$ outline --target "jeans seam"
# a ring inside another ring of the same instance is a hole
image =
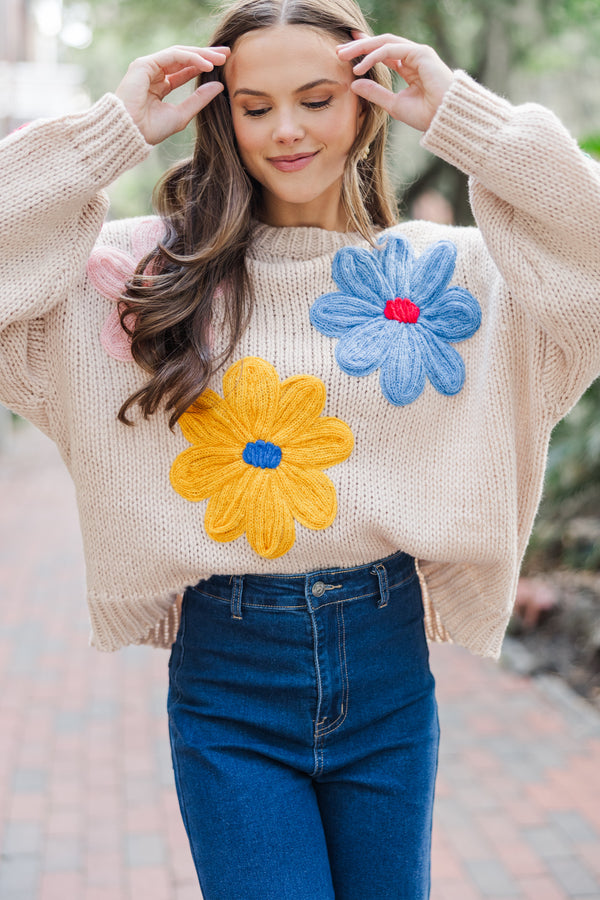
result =
[[[399,551],[382,559],[376,560],[371,563],[360,564],[352,567],[336,567],[329,569],[319,569],[306,574],[312,577],[315,575],[322,575],[333,574],[341,572],[348,573],[359,571],[369,565],[374,565],[378,563],[384,563],[388,562],[403,551]],[[295,577],[293,576],[280,576],[274,575],[272,576],[264,576],[273,578],[282,577]]]
[[[244,600],[242,605],[247,608],[266,609],[275,609],[288,610],[293,609],[304,610],[306,605],[294,605],[284,606],[277,604],[272,605],[251,603]],[[231,600],[213,594],[207,591],[199,590],[194,587],[195,592],[229,606],[231,605]]]
[[[336,611],[338,622],[338,656],[342,678],[342,692],[341,711],[337,718],[326,727],[320,730],[320,736],[323,737],[331,733],[341,726],[347,717],[349,702],[349,687],[347,669],[345,623],[343,613],[342,601],[340,602]]]
[[[272,574],[265,573],[255,576],[261,579],[277,580],[275,579],[283,579],[283,578],[291,580],[305,580],[305,574]],[[307,574],[313,574],[312,572]]]
[[[380,589],[364,594],[357,595],[340,600],[333,599],[325,603],[319,604],[318,608],[320,609],[335,603],[345,603],[357,600],[368,599],[380,595]],[[397,588],[402,587],[416,577],[416,573],[414,571],[411,575],[399,582],[397,582],[392,585],[388,586],[388,592]]]
[[[318,642],[318,630],[315,615],[309,603],[309,612],[311,620],[312,633],[313,637],[313,655],[317,688],[317,704],[313,726],[313,747],[314,767],[313,776],[319,774],[320,769],[319,752],[319,732],[320,725],[319,718],[321,710],[322,698],[322,686],[318,656],[319,643]]]
[[[184,642],[186,626],[186,618],[184,610],[185,602],[185,596],[182,600],[179,631],[176,640],[179,644],[179,658],[176,665],[173,669],[170,676],[170,685],[173,689],[174,693],[174,701],[177,702],[181,699],[181,693],[178,680],[178,677],[183,664],[185,652],[185,644]]]
[[[180,786],[183,784],[180,768],[178,753],[175,745],[177,734],[181,737],[179,731],[172,721],[171,723],[171,752],[176,780]],[[190,819],[188,811],[188,807],[185,797],[185,790],[181,787],[177,792],[183,823],[191,845],[193,832],[190,825]],[[192,852],[196,872],[201,890],[203,887],[201,878],[195,860],[195,854]]]

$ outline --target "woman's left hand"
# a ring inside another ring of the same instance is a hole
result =
[[[358,39],[337,47],[339,59],[350,61],[359,55],[365,57],[352,68],[356,76],[364,75],[375,63],[381,62],[400,75],[407,85],[396,94],[371,80],[359,78],[352,83],[352,90],[361,97],[382,107],[395,119],[403,122],[421,131],[427,130],[453,78],[453,73],[432,48],[391,34],[385,34],[372,37],[361,35]]]

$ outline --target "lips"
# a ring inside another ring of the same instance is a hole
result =
[[[299,171],[309,165],[319,151],[311,153],[305,153],[286,156],[279,156],[267,159],[274,167],[280,171],[287,172]]]

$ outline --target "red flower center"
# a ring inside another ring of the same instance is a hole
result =
[[[396,320],[400,322],[414,324],[417,322],[420,314],[420,308],[407,298],[396,298],[387,301],[384,312],[385,317],[391,320]]]

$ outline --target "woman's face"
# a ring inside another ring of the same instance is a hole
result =
[[[349,89],[354,78],[351,64],[338,60],[335,39],[327,33],[303,25],[283,25],[249,32],[237,41],[225,68],[225,79],[230,99],[234,127],[240,156],[248,173],[262,185],[262,219],[269,224],[281,226],[313,225],[333,230],[345,230],[347,225],[340,203],[342,175],[348,152],[356,137],[362,117],[359,97]]]

